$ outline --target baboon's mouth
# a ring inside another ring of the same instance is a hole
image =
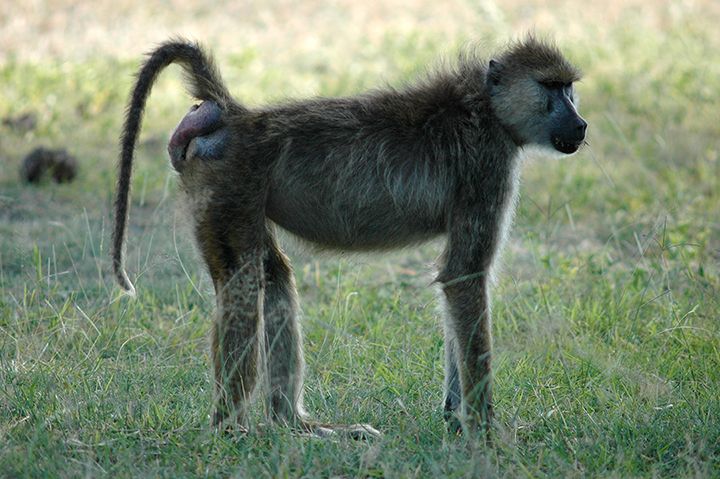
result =
[[[579,149],[582,144],[582,140],[574,142],[570,142],[562,141],[559,137],[553,136],[551,139],[553,147],[558,151],[565,154],[570,154],[574,153]]]

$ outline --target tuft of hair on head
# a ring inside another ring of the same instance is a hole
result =
[[[524,38],[514,42],[499,56],[493,60],[502,71],[521,74],[531,72],[536,79],[541,82],[549,82],[572,83],[581,79],[582,73],[579,69],[569,62],[554,43],[547,39],[538,38],[534,33],[529,33]]]

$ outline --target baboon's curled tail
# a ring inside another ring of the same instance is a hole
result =
[[[141,126],[142,117],[148,96],[160,72],[172,63],[178,63],[183,67],[190,93],[199,100],[213,100],[224,110],[233,101],[212,59],[198,44],[182,40],[172,40],[163,44],[152,52],[138,73],[136,82],[126,112],[125,121],[121,137],[121,151],[115,211],[112,251],[113,270],[117,281],[129,294],[134,295],[135,290],[124,270],[122,252],[127,221],[130,184],[134,151]]]

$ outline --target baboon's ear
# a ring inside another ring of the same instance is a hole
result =
[[[495,86],[499,84],[502,76],[503,65],[496,60],[492,59],[489,62],[487,74],[487,84],[490,86]]]

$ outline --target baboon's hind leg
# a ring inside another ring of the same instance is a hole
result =
[[[247,411],[250,398],[256,385],[264,337],[262,305],[263,297],[262,244],[260,240],[264,226],[260,223],[256,231],[249,216],[233,210],[232,206],[213,205],[212,212],[200,217],[196,224],[196,233],[201,253],[209,269],[215,287],[217,309],[212,331],[212,353],[215,387],[215,411],[212,423],[223,428],[238,426],[242,429],[247,428]]]
[[[303,408],[303,381],[304,365],[300,327],[298,320],[297,295],[291,265],[276,243],[269,231],[266,241],[265,262],[264,268],[266,285],[265,293],[264,314],[266,337],[268,384],[268,408],[272,419],[287,424],[303,433],[323,437],[342,435],[357,439],[363,439],[379,436],[380,432],[371,426],[364,424],[343,425],[322,423],[310,420]]]
[[[304,364],[301,333],[298,321],[298,309],[297,294],[291,266],[287,258],[277,245],[269,230],[267,236],[264,266],[266,284],[264,310],[267,356],[268,391],[267,406],[272,420],[294,424],[303,419],[305,414],[302,405]]]
[[[262,338],[262,314],[260,305],[262,296],[260,257],[252,255],[237,257],[239,265],[236,269],[228,271],[228,278],[217,286],[217,314],[212,333],[212,347],[215,384],[215,398],[216,408],[214,422],[217,426],[228,420],[243,427],[247,427],[247,409],[249,400],[256,385]]]

